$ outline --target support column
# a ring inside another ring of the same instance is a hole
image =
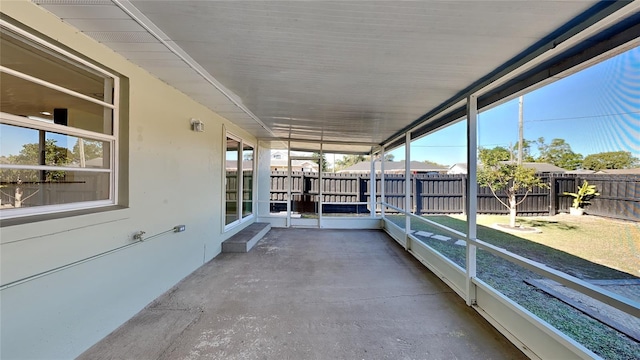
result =
[[[380,192],[381,196],[381,215],[384,219],[385,213],[385,206],[382,204],[386,203],[385,186],[385,155],[386,157],[385,151],[385,147],[381,147],[381,188]]]
[[[287,207],[286,226],[287,228],[291,227],[292,197],[292,168],[291,151],[290,146],[291,148],[290,140],[287,143],[287,157],[288,161],[287,172],[287,180],[288,184],[287,191]]]
[[[477,145],[477,98],[474,94],[467,98],[467,169],[468,169],[466,189],[467,231],[466,256],[466,273],[467,293],[466,303],[470,306],[476,304],[476,289],[471,280],[476,277],[476,246],[471,244],[469,240],[477,240]]]
[[[323,145],[324,144],[320,143],[320,156],[318,160],[319,167],[318,172],[318,199],[317,203],[318,209],[317,208],[318,216],[318,228],[323,228],[323,210],[322,212],[323,206],[323,171],[322,171],[324,164],[324,154]]]
[[[375,165],[375,161],[372,150],[370,154],[371,161],[369,185],[369,191],[370,197],[369,202],[370,218],[374,218],[376,214],[376,182]]]
[[[409,250],[411,249],[411,240],[408,235],[410,234],[411,230],[411,218],[409,215],[411,212],[411,203],[412,205],[411,196],[411,177],[410,160],[411,162],[410,153],[411,133],[407,132],[405,135],[405,211],[408,215],[405,215],[405,227],[406,249]]]

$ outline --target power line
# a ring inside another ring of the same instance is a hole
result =
[[[466,145],[411,145],[411,147],[430,148],[449,148],[466,147]]]
[[[413,145],[412,143],[411,147],[422,148],[465,148],[468,146],[466,145]],[[483,144],[480,146],[498,146],[509,145],[506,143],[495,143],[491,144]]]
[[[556,121],[573,120],[590,118],[609,117],[624,115],[639,114],[640,114],[640,111],[635,111],[631,112],[618,113],[610,114],[595,115],[589,116],[573,117],[563,118],[555,118],[543,119],[525,120],[525,122],[537,122]]]

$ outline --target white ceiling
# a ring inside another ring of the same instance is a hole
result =
[[[425,114],[440,106],[494,71],[548,38],[550,34],[590,9],[597,1],[344,1],[337,2],[305,1],[179,1],[37,0],[36,2],[59,17],[260,138],[307,139],[351,146],[352,150],[364,150],[390,139]]]

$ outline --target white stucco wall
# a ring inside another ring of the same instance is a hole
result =
[[[129,130],[129,142],[122,145],[128,148],[129,159],[128,182],[129,190],[128,207],[123,209],[4,227],[0,228],[0,283],[4,284],[85,258],[132,242],[133,233],[144,230],[148,237],[185,223],[186,232],[169,233],[109,255],[27,282],[0,291],[0,359],[73,358],[121,324],[170,287],[220,252],[222,241],[249,223],[245,223],[229,232],[223,234],[223,148],[224,128],[256,144],[256,139],[237,127],[98,43],[90,39],[28,1],[3,1],[0,11],[31,28],[44,34],[128,78],[130,95]],[[189,118],[198,118],[205,123],[205,133],[190,131]]]

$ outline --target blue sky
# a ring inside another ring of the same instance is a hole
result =
[[[554,138],[564,138],[571,146],[573,151],[585,155],[609,151],[627,151],[640,158],[640,48],[635,48],[612,58],[524,95],[524,139],[534,140],[543,136],[548,144]],[[457,162],[466,162],[466,122],[463,121],[412,143],[412,160],[428,160],[447,165],[451,165]],[[516,98],[497,107],[480,113],[478,120],[478,145],[489,148],[500,146],[508,147],[510,143],[516,143],[518,136],[518,99]],[[396,160],[404,159],[404,150],[402,148],[392,151]],[[537,148],[533,147],[533,155],[537,154]]]

